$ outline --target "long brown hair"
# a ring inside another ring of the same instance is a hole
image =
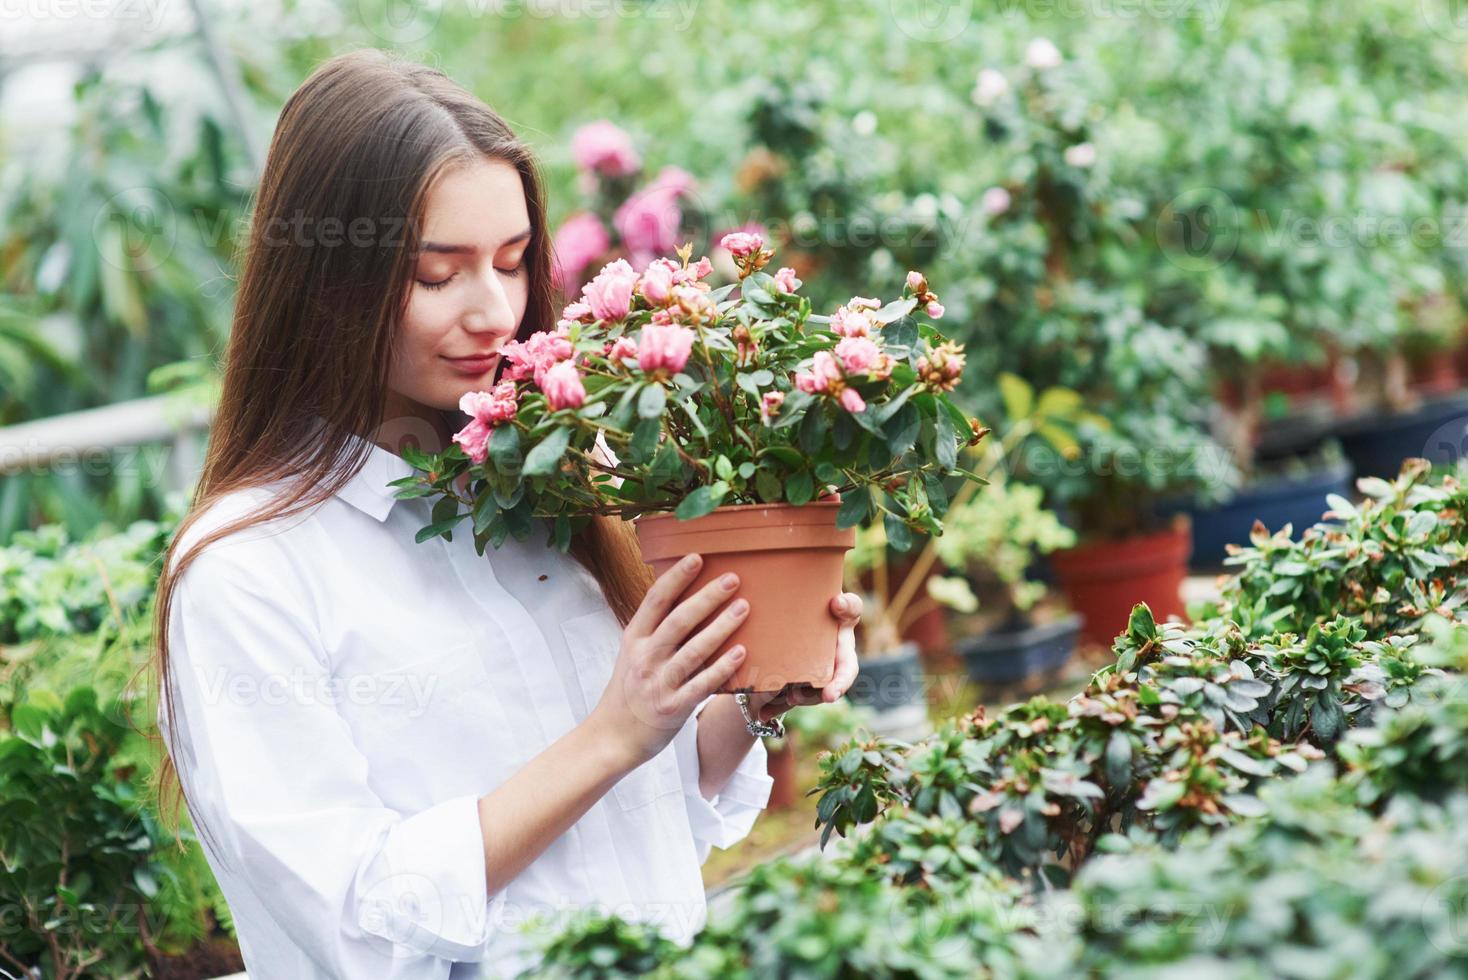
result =
[[[350,480],[372,452],[369,440],[353,445],[348,433],[361,433],[363,420],[384,424],[390,351],[408,301],[429,187],[447,168],[487,158],[512,164],[520,174],[533,234],[525,253],[530,295],[517,337],[553,327],[558,297],[551,278],[551,246],[542,182],[532,152],[493,110],[438,70],[366,48],[338,56],[322,64],[287,101],[278,120],[258,188],[242,268],[220,399],[201,476],[191,506],[163,558],[155,610],[152,679],[172,718],[168,631],[175,583],[208,544],[260,523],[288,516],[326,501]],[[625,626],[652,580],[624,522],[598,516],[573,541],[571,552],[598,581],[609,604]],[[176,562],[174,553],[197,517],[228,493],[281,480],[285,489],[264,506],[199,538]],[[176,820],[182,794],[171,745],[154,779]]]

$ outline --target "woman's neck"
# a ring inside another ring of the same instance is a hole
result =
[[[404,448],[411,448],[430,453],[440,453],[451,445],[451,438],[455,430],[447,412],[408,399],[395,392],[389,392],[384,409],[381,424],[372,432],[371,439],[375,444],[401,457]]]

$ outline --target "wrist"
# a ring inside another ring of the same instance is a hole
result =
[[[620,774],[624,775],[645,762],[638,749],[625,735],[626,727],[613,724],[601,713],[593,709],[581,726],[588,735],[594,751],[601,759],[605,767]]]

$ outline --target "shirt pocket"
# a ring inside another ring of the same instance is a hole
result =
[[[619,651],[623,627],[609,608],[563,620],[561,626],[588,712],[598,703],[610,680]],[[620,809],[626,811],[638,809],[666,795],[681,794],[682,785],[678,769],[674,744],[670,741],[656,756],[629,772],[613,786],[611,795]]]

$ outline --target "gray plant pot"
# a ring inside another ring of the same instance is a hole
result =
[[[1016,683],[1038,675],[1053,672],[1064,666],[1073,655],[1083,619],[1079,614],[1072,614],[1062,620],[1018,630],[996,631],[956,641],[955,648],[965,662],[969,676],[978,684],[1003,684]]]
[[[880,712],[892,711],[911,705],[924,703],[926,694],[917,644],[906,641],[893,655],[861,660],[859,674],[845,695],[852,703],[870,707]]]

